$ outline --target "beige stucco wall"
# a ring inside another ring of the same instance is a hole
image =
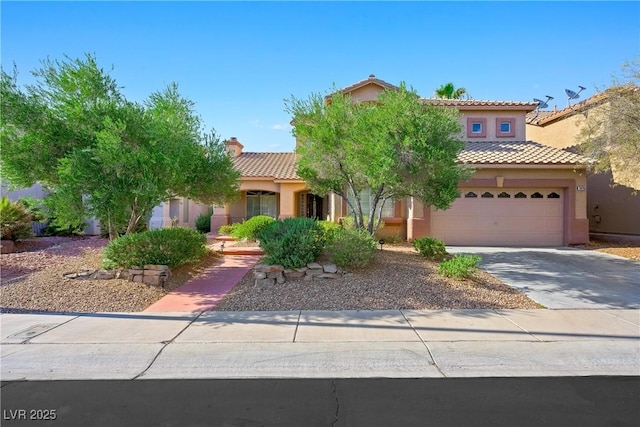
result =
[[[557,148],[566,148],[576,145],[576,139],[581,127],[584,123],[584,116],[577,114],[544,127],[526,124],[527,139]]]
[[[587,207],[590,230],[594,232],[630,234],[640,235],[640,193],[634,193],[632,189],[622,185],[612,186],[612,177],[610,173],[593,174],[588,177],[588,196]]]
[[[280,183],[280,195],[279,218],[293,217],[298,216],[297,202],[298,200],[295,194],[308,188],[305,183]]]
[[[462,132],[460,138],[471,141],[522,141],[526,139],[525,114],[523,111],[496,110],[494,111],[461,111],[460,122],[462,128]],[[467,136],[467,118],[486,118],[487,129],[486,137],[480,138]],[[496,119],[501,119],[506,118],[515,120],[514,124],[515,134],[513,137],[497,137]]]
[[[376,84],[369,84],[362,87],[356,89],[349,93],[352,99],[352,100],[360,102],[363,101],[373,101],[377,100],[380,94],[384,89]]]

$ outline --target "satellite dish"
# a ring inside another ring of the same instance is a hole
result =
[[[573,91],[569,89],[565,89],[565,93],[567,94],[568,100],[568,107],[572,109],[573,109],[570,102],[573,99],[578,99],[581,92],[586,89],[586,88],[578,84],[579,90],[578,92]]]
[[[538,109],[545,109],[549,107],[548,102],[554,99],[553,97],[546,95],[547,100],[545,101],[535,98],[533,100],[538,103]]]

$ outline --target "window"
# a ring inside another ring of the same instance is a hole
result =
[[[373,197],[370,190],[368,189],[360,192],[360,198],[363,215],[368,215],[370,211],[372,200],[373,202]],[[382,207],[382,218],[387,217],[391,218],[395,217],[395,202],[392,200],[387,200]],[[355,205],[355,198],[352,191],[350,189],[348,198],[350,202]],[[380,206],[379,204],[374,215],[378,215]],[[354,214],[351,211],[350,214]]]
[[[486,118],[467,118],[467,137],[474,138],[482,138],[486,137]]]
[[[511,197],[509,193],[503,192],[502,192],[498,194],[498,198],[509,198]]]
[[[519,192],[515,194],[514,198],[527,198],[527,195],[526,194],[522,192]]]
[[[558,199],[560,198],[560,195],[558,193],[554,192],[553,192],[549,194],[548,193],[547,198],[551,198]]]
[[[485,192],[480,196],[483,198],[492,198],[495,196],[491,193],[489,192]]]
[[[465,194],[465,198],[477,198],[477,194],[473,192],[469,192]]]
[[[515,137],[515,118],[496,118],[496,135],[498,138],[503,137]]]
[[[531,196],[531,198],[543,198],[543,195],[542,194],[538,192],[534,192]]]
[[[247,191],[246,196],[246,213],[247,219],[260,215],[265,215],[273,217],[277,217],[277,206],[276,193],[264,191]]]

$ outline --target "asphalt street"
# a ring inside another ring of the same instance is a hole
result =
[[[296,379],[214,380],[73,381],[27,381],[2,383],[2,426],[11,426],[326,426],[521,426],[637,426],[640,421],[640,377],[614,377],[488,378],[424,379]]]

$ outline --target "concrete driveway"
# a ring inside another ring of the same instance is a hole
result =
[[[494,247],[446,247],[450,253],[461,253],[476,254],[482,257],[481,268],[548,308],[555,309],[580,308],[640,308],[640,262],[635,261],[603,253],[566,247],[560,248],[516,248]]]

